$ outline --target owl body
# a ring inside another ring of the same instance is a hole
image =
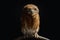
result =
[[[40,25],[40,16],[39,16],[39,11],[38,8],[34,5],[33,4],[28,4],[28,5],[24,6],[23,12],[24,11],[21,17],[21,23],[22,23],[22,27],[21,27],[21,30],[23,34],[28,36],[35,36],[35,34],[37,34],[39,30],[39,25]],[[32,10],[34,10],[32,11]],[[34,9],[35,8],[35,9]],[[30,9],[30,10],[29,9]],[[29,11],[28,11],[29,10]]]
[[[28,5],[24,6],[23,11],[21,18],[21,23],[22,27],[21,25],[21,31],[24,35],[20,37],[19,37],[16,39],[14,40],[31,40],[29,39],[34,40],[50,40],[50,39],[43,37],[39,35],[38,36],[38,32],[40,28],[40,19],[39,10],[37,6],[33,4],[26,4]]]

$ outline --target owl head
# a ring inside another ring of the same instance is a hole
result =
[[[25,5],[23,9],[24,13],[31,15],[34,15],[39,13],[39,10],[37,6],[33,4],[29,4]]]

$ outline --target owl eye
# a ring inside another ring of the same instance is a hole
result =
[[[27,10],[27,8],[24,8],[24,10]]]
[[[36,10],[36,8],[33,9]]]

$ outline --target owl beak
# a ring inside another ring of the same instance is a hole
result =
[[[31,9],[29,9],[28,12],[30,14],[32,14],[33,13]]]

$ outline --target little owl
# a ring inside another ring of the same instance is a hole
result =
[[[43,40],[49,40],[49,39],[38,35],[38,32],[40,28],[40,19],[39,10],[37,6],[33,4],[28,4],[24,6],[23,11],[21,18],[21,26],[22,24],[21,28],[21,32],[25,35],[22,37],[17,38],[17,40],[21,40],[21,39],[34,37],[35,38],[40,38],[41,40],[45,39]]]
[[[21,18],[21,21],[22,25],[21,30],[23,34],[29,37],[34,37],[32,36],[36,37],[39,35],[37,34],[39,30],[40,22],[39,10],[37,6],[33,4],[28,4],[24,6],[23,11]]]

